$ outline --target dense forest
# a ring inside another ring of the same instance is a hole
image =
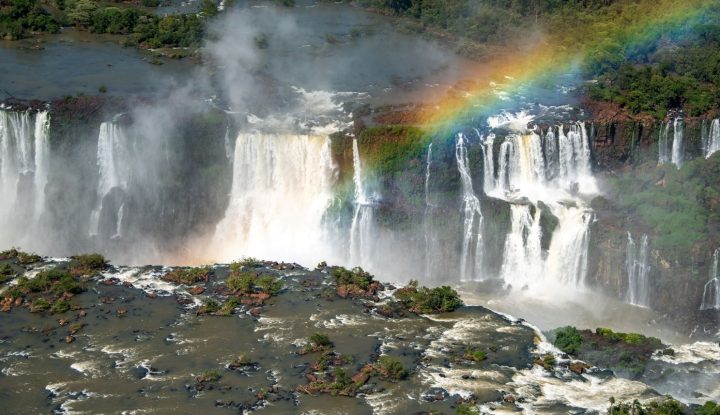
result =
[[[661,4],[651,4],[643,1],[603,0],[527,0],[470,2],[463,0],[360,0],[362,6],[389,14],[410,19],[418,24],[419,30],[441,31],[456,38],[460,53],[477,56],[486,52],[488,43],[511,45],[515,39],[526,39],[529,32],[545,33],[549,42],[569,51],[583,49],[584,60],[583,71],[586,79],[594,81],[588,88],[589,97],[597,100],[614,102],[633,114],[645,113],[657,118],[664,118],[668,109],[682,109],[689,115],[700,115],[720,107],[720,4],[708,7],[700,18],[683,25],[651,28],[648,33],[633,34],[643,40],[635,43],[623,32],[626,27],[642,19],[643,7],[663,8]]]

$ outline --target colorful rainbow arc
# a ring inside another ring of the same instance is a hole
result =
[[[717,0],[655,0],[621,1],[610,7],[611,12],[583,27],[580,21],[574,30],[560,31],[556,30],[554,35],[541,36],[529,49],[507,54],[491,61],[477,64],[474,77],[475,86],[461,96],[449,96],[440,101],[434,108],[421,114],[421,121],[432,134],[451,130],[481,112],[491,110],[494,106],[502,105],[502,100],[494,91],[496,83],[502,83],[506,91],[511,93],[535,83],[566,73],[588,58],[601,59],[601,54],[609,50],[628,58],[635,51],[651,43],[663,35],[687,33],[700,22],[710,9],[718,6]]]

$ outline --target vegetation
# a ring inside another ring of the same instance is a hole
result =
[[[697,415],[720,415],[720,405],[712,401],[710,401],[705,403],[702,407],[698,408],[695,413]]]
[[[341,267],[337,267],[332,272],[332,276],[335,278],[337,285],[352,285],[356,286],[362,290],[367,290],[373,281],[373,276],[369,273],[365,271],[360,267],[356,267],[351,270]]]
[[[477,348],[472,348],[468,347],[465,354],[464,358],[468,360],[473,360],[471,361],[479,362],[484,360],[487,359],[487,353]]]
[[[202,281],[208,281],[209,277],[212,272],[212,268],[208,266],[203,267],[187,268],[177,268],[173,269],[162,277],[164,279],[179,284],[192,285]]]
[[[450,287],[446,286],[436,287],[431,289],[426,287],[418,287],[418,282],[412,279],[407,286],[399,289],[394,293],[394,297],[409,311],[415,313],[433,313],[452,312],[464,304],[456,291]]]
[[[254,272],[244,271],[240,271],[241,267],[233,267],[231,264],[231,271],[229,276],[226,281],[226,286],[231,290],[240,294],[244,294],[265,293],[271,296],[277,295],[282,289],[283,285],[281,280],[271,275],[259,275]]]
[[[683,415],[685,412],[682,404],[671,398],[667,397],[660,401],[654,401],[644,405],[637,400],[636,400],[631,403],[615,403],[613,399],[607,413],[610,415]]]
[[[642,222],[654,231],[653,246],[678,259],[686,258],[696,243],[706,241],[710,231],[720,225],[720,157],[716,155],[708,159],[700,158],[687,162],[679,170],[670,164],[658,166],[653,162],[640,167],[631,175],[622,175],[610,181],[615,193],[614,198],[627,214],[638,217]]]
[[[0,0],[0,39],[14,40],[26,37],[31,34],[40,32],[53,33],[57,33],[60,28],[60,23],[43,8],[39,0]]]
[[[84,254],[73,256],[69,265],[70,271],[73,275],[92,275],[106,268],[109,262],[100,254],[96,253]]]
[[[6,263],[2,263],[4,264],[0,264],[0,284],[4,283],[8,281],[13,278],[16,274],[12,267],[8,264]]]
[[[638,376],[643,373],[646,364],[655,351],[665,347],[659,339],[642,335],[637,333],[618,333],[606,328],[599,328],[594,332],[587,330],[581,330],[568,326],[556,330],[555,335],[554,345],[569,355],[597,366],[609,368],[616,372],[620,372],[632,377]]]
[[[12,248],[2,252],[0,252],[0,260],[16,259],[17,263],[21,265],[26,265],[34,263],[40,261],[41,257],[38,255],[33,253],[29,253],[22,251],[17,248]]]
[[[380,374],[384,378],[396,381],[402,380],[408,377],[408,372],[404,368],[401,362],[398,360],[389,356],[381,356],[375,368]]]

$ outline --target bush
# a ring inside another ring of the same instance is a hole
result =
[[[207,281],[213,270],[208,266],[204,267],[186,268],[177,268],[164,275],[162,278],[166,280],[180,284],[191,285],[203,280]]]
[[[269,275],[263,275],[256,280],[256,286],[263,292],[267,293],[271,295],[277,295],[281,290],[283,285],[281,281],[277,278],[273,276]]]
[[[48,310],[51,306],[49,302],[43,298],[38,298],[34,300],[33,301],[30,307],[30,311],[33,313],[42,312]]]
[[[695,415],[720,415],[720,405],[719,405],[712,401],[708,401],[701,407],[696,410]]]
[[[418,281],[412,280],[404,287],[396,291],[394,295],[407,310],[416,313],[452,312],[464,304],[456,291],[450,287],[446,286],[438,287],[431,289],[424,287],[418,288]]]
[[[208,299],[204,304],[198,311],[198,314],[210,314],[218,312],[221,308],[219,303],[216,300],[212,299]]]
[[[330,339],[328,335],[320,333],[315,333],[309,337],[309,343],[313,346],[320,348],[331,348],[335,345]]]
[[[226,284],[231,290],[242,293],[252,293],[257,277],[256,273],[250,272],[241,272],[239,273],[233,273],[226,279]]]
[[[401,362],[398,360],[389,356],[381,356],[379,360],[379,370],[383,376],[392,380],[403,380],[408,376],[408,372],[404,368]]]
[[[71,304],[65,300],[59,299],[53,304],[51,309],[51,313],[56,314],[63,313],[69,311],[71,307]]]
[[[332,272],[332,276],[335,278],[338,285],[355,285],[365,291],[373,281],[373,276],[360,267],[356,267],[351,270],[341,267],[337,267]]]
[[[575,327],[568,326],[559,329],[556,333],[555,338],[554,345],[565,353],[572,355],[579,351],[583,341],[582,337],[579,332]]]
[[[487,354],[483,351],[479,349],[469,348],[467,348],[465,354],[465,359],[466,359],[478,362],[482,361],[486,359],[487,359]]]

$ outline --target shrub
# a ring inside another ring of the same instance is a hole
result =
[[[720,405],[719,405],[712,401],[708,401],[701,407],[696,410],[695,415],[720,415]]]
[[[208,299],[204,304],[198,311],[199,314],[211,314],[219,311],[221,307],[220,306],[220,305],[216,300],[212,299]]]
[[[163,276],[163,279],[181,284],[192,285],[203,280],[207,281],[213,270],[208,266],[204,267],[186,268],[177,268],[172,270]]]
[[[222,376],[221,375],[217,369],[213,368],[202,373],[196,380],[201,383],[208,382],[215,382],[220,380]]]
[[[356,267],[351,270],[341,267],[337,267],[332,272],[332,276],[335,278],[338,285],[355,285],[365,291],[373,281],[373,276],[360,267]]]
[[[452,312],[464,304],[456,291],[450,287],[446,286],[438,287],[431,289],[424,287],[418,288],[418,281],[412,280],[408,285],[396,291],[394,295],[407,310],[416,313]]]
[[[51,313],[55,314],[62,313],[69,311],[71,307],[71,304],[65,300],[59,299],[53,304],[51,309]]]
[[[218,315],[231,315],[236,307],[240,304],[240,301],[235,297],[230,297],[217,312]]]
[[[487,354],[483,351],[479,349],[471,348],[467,348],[465,354],[465,359],[466,359],[478,362],[482,361],[486,359],[487,359]]]
[[[231,290],[236,291],[242,293],[249,293],[253,291],[257,277],[256,273],[250,272],[241,272],[237,273],[233,273],[226,279],[226,284]]]
[[[334,343],[330,339],[328,335],[320,333],[315,333],[309,337],[309,343],[314,346],[320,348],[330,348],[334,346]]]
[[[267,293],[271,295],[275,295],[281,291],[283,285],[281,281],[277,278],[273,276],[269,275],[263,275],[256,280],[256,286],[263,292]]]
[[[51,306],[49,302],[43,298],[38,298],[34,300],[33,301],[30,307],[30,311],[33,313],[40,312],[48,310]]]
[[[554,345],[565,353],[570,354],[574,354],[579,351],[583,341],[579,331],[574,327],[568,326],[557,330],[554,343]]]
[[[71,263],[73,262],[82,267],[92,270],[100,270],[106,268],[108,264],[108,262],[103,255],[96,253],[92,253],[88,254],[83,254],[72,257],[73,261]]]
[[[389,356],[381,356],[379,360],[379,370],[383,376],[393,380],[403,380],[408,376],[408,372],[404,368],[401,362],[398,360]]]

